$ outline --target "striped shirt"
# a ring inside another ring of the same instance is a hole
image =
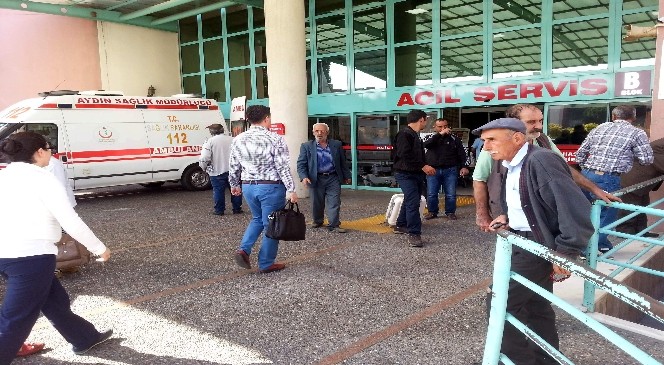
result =
[[[641,165],[647,165],[652,164],[654,157],[652,149],[645,131],[635,127],[628,121],[621,120],[604,123],[592,130],[582,144],[576,154],[577,163],[584,169],[600,171],[610,173],[625,173],[632,169],[633,158],[637,158]]]
[[[282,181],[289,193],[295,191],[294,181],[291,174],[289,151],[284,139],[280,136],[264,127],[255,125],[234,138],[231,146],[229,180],[231,187],[239,187],[242,182],[261,180]]]

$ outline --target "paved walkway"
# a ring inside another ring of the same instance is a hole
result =
[[[115,254],[107,264],[93,264],[63,279],[76,311],[100,328],[113,327],[116,333],[113,339],[83,356],[73,355],[68,345],[43,318],[36,325],[29,340],[47,342],[48,352],[18,360],[16,364],[433,364],[469,364],[481,360],[486,329],[484,305],[485,291],[491,276],[495,237],[476,230],[473,205],[458,208],[459,221],[439,219],[424,222],[423,237],[427,243],[423,249],[409,248],[402,236],[354,229],[345,234],[331,233],[321,229],[309,230],[305,241],[281,243],[278,259],[289,264],[285,271],[261,275],[252,270],[241,270],[231,258],[248,220],[248,215],[211,216],[211,192],[190,193],[171,187],[156,192],[134,187],[112,190],[108,195],[97,192],[79,200],[78,212]],[[563,313],[559,319],[562,350],[578,364],[634,364],[629,355],[607,346],[605,341]],[[354,221],[383,214],[391,193],[343,190],[342,220]],[[623,333],[643,349],[664,360],[664,349],[660,342],[644,336]],[[309,199],[302,199],[300,207],[309,218]]]

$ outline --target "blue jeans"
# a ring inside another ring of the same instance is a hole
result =
[[[429,212],[437,215],[439,211],[438,202],[438,193],[442,185],[445,196],[445,215],[456,213],[456,191],[458,172],[456,167],[451,167],[449,168],[436,168],[436,174],[431,176],[427,176],[427,208]]]
[[[268,225],[268,216],[274,211],[284,208],[286,201],[285,199],[286,191],[284,184],[243,184],[242,189],[244,197],[252,213],[252,217],[241,241],[240,249],[244,250],[247,254],[251,254],[252,248],[265,228],[266,231]],[[258,256],[258,265],[260,270],[264,270],[270,267],[274,263],[277,254],[279,241],[263,235],[261,247]]]
[[[98,340],[99,333],[92,324],[71,311],[69,296],[54,274],[55,266],[55,255],[48,254],[18,258],[0,258],[0,275],[6,279],[6,289],[0,312],[0,364],[9,364],[15,357],[19,349],[30,333],[41,312],[64,338],[75,347],[87,348]]]
[[[210,176],[211,185],[212,185],[214,205],[214,212],[217,214],[223,214],[225,210],[225,189],[230,191],[229,178],[228,180],[229,173],[227,172],[220,175],[214,176]],[[242,196],[235,196],[231,194],[231,201],[233,212],[240,212],[242,208]]]
[[[340,222],[339,213],[341,201],[340,195],[341,193],[341,184],[337,175],[318,175],[317,179],[317,183],[315,187],[311,187],[310,190],[312,196],[313,212],[313,222],[317,224],[322,224],[324,220],[324,211],[326,211],[328,218],[328,226],[331,228],[335,228],[340,226]]]
[[[600,188],[608,192],[613,192],[620,189],[620,177],[616,175],[606,174],[602,175],[598,175],[591,171],[583,168],[582,174]],[[617,217],[617,209],[609,207],[602,207],[600,215],[600,227],[604,227],[614,222]],[[613,247],[606,234],[599,234],[598,249],[610,249]],[[584,190],[583,192],[591,202],[597,199],[595,195]]]
[[[401,227],[406,227],[409,234],[416,235],[421,235],[421,219],[419,210],[420,204],[421,194],[425,179],[425,175],[421,173],[408,173],[396,172],[395,177],[404,195],[404,199],[402,205],[399,215],[397,219],[396,226]]]

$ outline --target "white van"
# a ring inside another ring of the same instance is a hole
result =
[[[216,102],[208,99],[183,97],[147,97],[125,96],[120,92],[91,91],[83,92],[62,90],[39,94],[44,97],[21,101],[0,112],[0,140],[19,131],[33,131],[44,135],[51,145],[55,147],[54,156],[60,159],[66,167],[68,176],[75,190],[131,184],[142,184],[146,186],[158,186],[167,181],[180,181],[185,188],[191,190],[204,190],[210,187],[210,177],[198,167],[198,160],[202,145],[210,135],[206,127],[212,124],[220,124],[228,128]]]

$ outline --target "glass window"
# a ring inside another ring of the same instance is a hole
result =
[[[556,73],[567,72],[582,71],[596,69],[607,69],[608,43],[608,18],[578,22],[561,24],[553,26],[553,68],[552,72]]]
[[[494,34],[493,45],[493,66],[494,78],[507,78],[517,76],[523,76],[536,74],[541,71],[541,28],[533,28],[524,30],[499,33]]]
[[[256,67],[256,79],[257,99],[269,98],[268,89],[268,81],[267,66]]]
[[[502,28],[541,23],[541,11],[542,1],[534,0],[510,0],[508,1],[502,0],[500,1],[494,1],[493,8],[493,24],[494,28]]]
[[[623,0],[622,3],[623,6],[623,10],[630,10],[641,9],[644,7],[654,7],[658,6],[658,0]]]
[[[179,20],[179,27],[180,43],[185,43],[198,40],[197,16],[192,17],[186,18]]]
[[[392,170],[392,160],[391,155],[392,145],[392,141],[400,127],[398,118],[388,114],[384,115],[369,115],[357,117],[357,147],[357,185],[372,186],[395,187],[397,186]]]
[[[580,144],[587,135],[587,133],[598,125],[609,120],[607,106],[606,104],[572,104],[568,105],[549,105],[547,118],[548,124],[547,134],[553,139],[556,144]]]
[[[621,67],[635,67],[647,65],[651,66],[655,66],[656,37],[648,38],[639,38],[632,40],[626,40],[627,31],[623,26],[623,34],[621,46]],[[656,22],[656,16],[649,12],[647,13],[640,13],[627,15],[623,16],[623,24],[626,25],[651,28]]]
[[[442,1],[440,17],[441,21],[441,31],[444,36],[454,35],[475,32],[481,32],[483,29],[483,5],[482,1],[469,2],[449,1]]]
[[[306,56],[309,57],[311,56],[311,32],[309,22],[305,23],[305,40]]]
[[[374,8],[353,11],[353,44],[356,49],[361,48],[373,47],[386,45],[387,39],[385,27],[385,5]]]
[[[386,50],[376,50],[367,52],[355,53],[354,64],[354,71],[355,89],[357,90],[368,89],[382,89],[386,88],[387,72],[387,66]]]
[[[225,68],[224,67],[223,43],[221,39],[217,39],[219,40],[208,41],[203,44],[204,54],[204,63],[205,71],[217,70]]]
[[[347,67],[345,57],[329,57],[318,60],[318,92],[321,93],[342,92],[348,90]]]
[[[609,106],[609,111],[613,110],[614,107],[621,105],[629,105],[633,106],[636,110],[636,120],[632,124],[635,126],[645,130],[650,136],[651,120],[651,102],[622,102],[620,103],[611,103]]]
[[[249,42],[249,37],[247,34],[241,35],[227,38],[229,67],[237,67],[246,66],[250,64]]]
[[[236,9],[233,11],[228,11],[226,17],[226,25],[228,34],[236,33],[246,31],[248,30],[248,10],[244,7],[236,7],[230,9]]]
[[[197,76],[193,76],[183,77],[183,92],[186,94],[202,94],[201,82],[201,79],[199,75],[195,75]]]
[[[251,70],[247,68],[245,69],[233,70],[229,72],[231,93],[231,99],[242,96],[246,96],[248,101],[252,98],[251,87]]]
[[[199,55],[198,44],[192,44],[194,45],[180,46],[181,56],[182,70],[182,74],[186,74],[195,73],[200,71],[200,59]]]
[[[334,53],[346,51],[346,36],[345,15],[336,15],[334,16],[326,17],[317,20],[317,50],[318,54]]]
[[[449,40],[445,40],[441,42],[441,82],[453,82],[473,80],[481,80],[483,75],[483,36],[472,37]]]
[[[203,38],[217,37],[222,35],[222,28],[221,15],[220,11],[216,11],[200,15],[202,18],[202,34]]]
[[[264,31],[258,31],[254,33],[254,52],[256,60],[255,61],[256,64],[267,63],[266,50],[266,40]]]
[[[428,43],[419,45],[404,46],[395,48],[395,86],[401,86],[424,85],[432,83],[431,49]]]
[[[261,28],[265,27],[265,22],[264,13],[263,9],[255,7],[252,7],[253,15],[253,27],[256,28]]]
[[[315,15],[320,15],[334,11],[340,10],[344,10],[345,0],[315,0]]]
[[[609,10],[609,4],[610,0],[594,0],[592,3],[580,1],[553,1],[553,16],[554,20],[585,16],[601,14],[608,14]]]
[[[394,43],[400,43],[426,39],[430,39],[432,27],[431,7],[432,7],[431,1],[427,2],[405,1],[394,4]]]
[[[306,67],[307,87],[307,95],[311,95],[312,93],[312,86],[311,67],[311,61],[312,60],[308,59],[306,61]]]
[[[209,99],[213,99],[219,102],[226,102],[225,73],[221,72],[214,73],[207,74],[205,79],[206,85],[206,97]]]

